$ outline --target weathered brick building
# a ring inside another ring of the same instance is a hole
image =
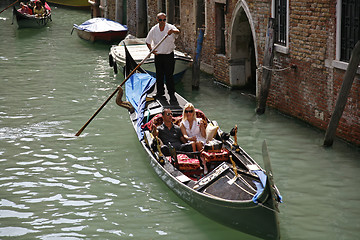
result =
[[[156,13],[161,12],[167,13],[168,22],[177,25],[181,31],[177,44],[179,49],[193,55],[196,47],[197,29],[201,27],[205,29],[205,33],[202,51],[201,69],[214,75],[216,80],[232,87],[249,89],[258,96],[262,77],[266,35],[269,18],[275,18],[276,22],[275,31],[275,43],[274,60],[271,83],[267,104],[272,107],[286,114],[302,120],[322,130],[326,130],[333,111],[337,98],[350,58],[351,51],[356,43],[360,38],[360,1],[348,0],[146,0],[127,0],[127,25],[131,34],[140,37],[145,37],[147,32],[156,22]],[[337,136],[356,145],[360,145],[360,67],[359,67],[350,91],[347,103],[337,129]],[[108,0],[109,3],[116,0]]]

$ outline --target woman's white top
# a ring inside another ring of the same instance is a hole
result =
[[[195,118],[197,119],[193,120],[192,128],[190,128],[190,125],[188,120],[182,120],[182,122],[181,122],[184,126],[186,130],[187,134],[190,137],[194,137],[194,135],[197,139],[197,141],[200,141],[204,143],[204,144],[206,143],[206,139],[201,135],[200,127],[200,123],[202,119],[200,118]]]

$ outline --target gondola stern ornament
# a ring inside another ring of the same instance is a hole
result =
[[[116,98],[116,104],[127,109],[130,113],[133,113],[135,110],[131,103],[127,101],[122,101],[123,91],[123,90],[119,85],[118,90],[118,92]]]
[[[165,157],[162,152],[161,149],[160,139],[157,137],[156,136],[157,149],[159,153],[159,157],[158,162],[162,165],[166,164],[165,163]]]
[[[231,128],[230,135],[233,136],[234,140],[234,142],[232,146],[232,150],[236,152],[240,152],[240,148],[237,141],[237,134],[238,128],[236,124],[235,126],[232,130]]]
[[[234,161],[233,160],[232,155],[230,155],[229,158],[232,164],[233,170],[235,175],[234,178],[230,179],[227,183],[230,185],[232,185],[238,178],[238,174],[236,165]]]
[[[178,162],[176,150],[172,145],[169,141],[168,146],[171,157],[173,160],[174,167],[178,168]]]

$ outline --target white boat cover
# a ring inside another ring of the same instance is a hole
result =
[[[74,28],[75,28],[79,30],[90,32],[100,32],[119,31],[127,31],[128,29],[126,25],[123,25],[117,22],[104,18],[93,18],[91,19],[86,21],[80,25],[78,25],[74,24]]]

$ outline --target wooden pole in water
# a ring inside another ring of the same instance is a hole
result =
[[[325,136],[324,142],[324,146],[332,146],[334,138],[336,134],[336,130],[340,119],[343,113],[351,87],[355,77],[360,61],[360,41],[358,41],[353,50],[351,56],[344,78],[337,100],[334,111],[330,120]]]
[[[274,33],[275,19],[273,18],[269,18],[268,26],[266,35],[265,50],[264,55],[263,66],[266,68],[263,68],[261,85],[260,94],[258,102],[258,106],[256,111],[258,114],[262,114],[265,112],[266,104],[267,99],[270,87],[272,72],[268,69],[271,68],[273,64],[274,51]]]
[[[203,40],[204,34],[204,30],[203,28],[199,28],[198,31],[198,35],[196,49],[194,61],[192,65],[192,88],[197,89],[199,88],[200,68],[200,63],[202,47]]]
[[[91,17],[94,18],[101,17],[100,4],[100,0],[88,0],[88,1],[91,5]]]

